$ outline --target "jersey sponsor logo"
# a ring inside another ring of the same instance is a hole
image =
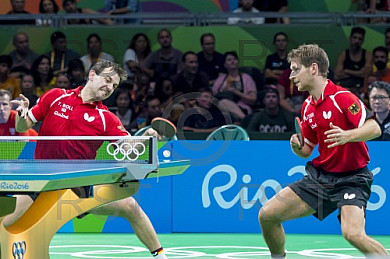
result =
[[[357,196],[353,193],[351,194],[345,193],[344,195],[344,199],[349,200],[347,199],[351,200],[355,198]]]
[[[88,113],[84,113],[84,118],[86,121],[91,122],[95,120],[95,117],[93,116],[89,116],[89,114]]]
[[[330,119],[332,114],[331,111],[326,112],[324,111],[323,110],[323,115],[324,119],[330,120],[328,119]]]
[[[69,119],[69,116],[67,115],[62,114],[64,113],[58,113],[60,112],[56,111],[55,110],[54,115],[67,119]]]
[[[359,113],[360,109],[361,108],[357,105],[359,104],[354,103],[347,109],[354,115],[355,115]]]

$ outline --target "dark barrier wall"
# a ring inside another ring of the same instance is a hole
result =
[[[288,141],[251,141],[247,142],[235,141],[231,142],[213,141],[173,141],[173,158],[192,158],[192,166],[182,175],[152,180],[142,181],[141,190],[136,196],[141,205],[150,217],[155,227],[158,232],[235,232],[256,233],[261,232],[256,217],[259,210],[263,204],[282,188],[302,177],[304,173],[304,166],[307,161],[296,156],[291,152]],[[371,162],[368,167],[375,174],[372,191],[367,210],[367,234],[390,235],[390,223],[386,220],[390,214],[390,204],[387,200],[387,193],[390,189],[390,164],[388,160],[388,150],[390,150],[390,142],[368,142],[371,156]],[[107,218],[90,215],[82,220],[75,220],[64,227],[62,231],[79,232],[83,231],[124,232],[132,231],[128,223],[121,219],[111,217]],[[311,216],[306,218],[285,223],[287,233],[317,233],[336,234],[341,233],[336,211],[322,222]],[[164,147],[158,151],[163,152]]]

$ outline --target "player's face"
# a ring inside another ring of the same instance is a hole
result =
[[[8,121],[10,114],[11,108],[10,103],[10,99],[8,95],[3,95],[5,96],[0,96],[0,123],[5,123]]]
[[[211,55],[215,52],[215,41],[213,37],[209,36],[205,36],[203,40],[202,47],[203,51],[208,54]]]
[[[90,80],[92,79],[91,85],[94,99],[94,101],[101,101],[108,98],[114,91],[117,87],[119,85],[120,79],[117,73],[116,73],[111,69],[113,68],[106,68],[98,75],[93,71],[90,72]]]
[[[390,101],[389,96],[385,90],[383,89],[379,89],[374,87],[371,91],[369,96],[370,106],[373,111],[377,113],[381,113],[389,111],[390,107]]]
[[[308,91],[309,89],[309,84],[311,81],[310,69],[305,67],[300,63],[296,61],[291,61],[291,63],[290,67],[292,71],[290,75],[290,80],[293,80],[294,83],[297,87],[299,91]]]

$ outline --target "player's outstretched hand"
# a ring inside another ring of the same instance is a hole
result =
[[[152,128],[147,129],[144,133],[143,136],[156,136],[159,141],[160,139],[160,141],[164,139],[164,136],[158,134],[158,132]]]
[[[19,112],[19,116],[22,118],[26,119],[27,117],[28,110],[29,106],[29,99],[24,96],[25,95],[19,94],[20,100],[13,100],[12,99],[11,104],[19,106],[15,110]]]
[[[340,127],[333,125],[333,123],[330,123],[329,126],[330,126],[330,130],[326,131],[325,134],[327,138],[324,142],[327,143],[333,143],[329,145],[328,144],[328,148],[332,148],[338,146],[343,145],[348,142],[348,136],[347,132],[341,129]]]

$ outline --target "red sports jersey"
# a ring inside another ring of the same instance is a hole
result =
[[[22,133],[17,132],[15,128],[15,121],[17,113],[16,111],[12,110],[11,109],[10,114],[8,121],[5,123],[0,123],[0,136],[36,136],[38,135],[36,131],[34,129],[30,129],[26,132]]]
[[[56,88],[49,91],[40,97],[39,101],[29,112],[29,116],[33,122],[43,121],[42,125],[39,132],[39,136],[124,136],[128,135],[119,119],[112,113],[101,102],[93,103],[83,103],[80,93],[82,86],[76,89],[67,90]],[[58,141],[58,145],[49,147],[47,142],[43,141],[38,141],[35,153],[35,158],[40,159],[95,159],[97,149],[101,146],[102,141]]]
[[[316,103],[310,95],[303,104],[301,112],[303,131],[306,143],[313,147],[319,143],[319,151],[320,155],[313,160],[314,166],[319,167],[326,171],[331,172],[338,173],[350,171],[360,168],[365,167],[369,161],[368,146],[363,142],[349,142],[343,145],[331,148],[326,147],[332,143],[325,143],[326,136],[324,132],[330,129],[330,122],[344,130],[354,129],[363,125],[366,119],[366,110],[362,101],[349,91],[339,86],[329,80],[320,99]]]

